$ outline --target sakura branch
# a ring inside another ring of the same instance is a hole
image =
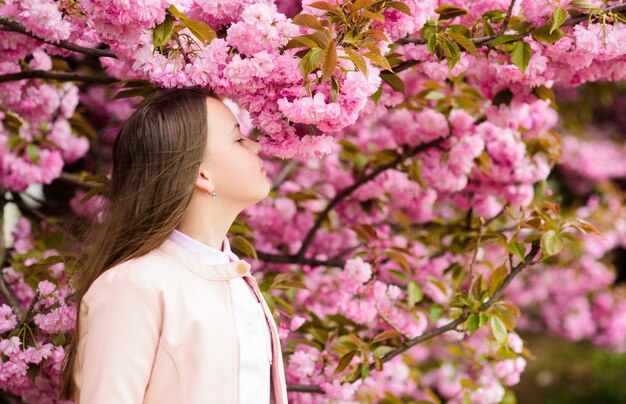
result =
[[[467,321],[472,312],[466,310],[456,319],[444,325],[426,332],[419,336],[402,343],[386,354],[380,359],[382,363],[388,362],[396,356],[405,352],[416,345],[423,343],[447,332],[457,330],[460,325]],[[522,261],[512,268],[509,274],[494,294],[485,302],[480,307],[476,312],[484,312],[488,309],[501,298],[506,289],[515,277],[526,267],[533,265],[533,261],[540,249],[540,244],[534,241],[529,252]],[[323,389],[317,386],[297,385],[288,385],[288,390],[296,392],[325,393]],[[372,362],[368,366],[370,370],[376,370],[376,363]]]
[[[47,44],[61,48],[84,54],[88,56],[101,57],[118,58],[112,51],[101,49],[88,48],[65,41],[50,41],[28,32],[24,26],[17,22],[5,17],[0,16],[0,25],[4,25],[8,30],[18,33],[26,35],[32,38]]]
[[[313,226],[306,235],[299,250],[295,256],[298,257],[304,257],[308,248],[313,241],[315,235],[334,207],[347,198],[356,190],[364,184],[374,179],[379,175],[387,170],[394,168],[400,163],[412,157],[433,147],[437,147],[448,138],[444,137],[417,146],[407,152],[399,155],[388,163],[375,168],[369,173],[361,177],[351,185],[339,191],[319,214]]]
[[[43,79],[48,79],[60,81],[71,81],[82,82],[90,84],[111,84],[119,81],[119,79],[111,76],[91,75],[87,75],[79,73],[53,71],[37,70],[27,70],[15,73],[0,75],[0,83],[26,79],[34,79],[38,78]]]

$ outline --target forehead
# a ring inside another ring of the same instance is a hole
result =
[[[236,118],[228,107],[222,101],[207,96],[207,121],[209,134],[214,138],[222,138],[232,134],[233,128],[238,122]]]

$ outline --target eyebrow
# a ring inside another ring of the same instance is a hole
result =
[[[236,129],[240,127],[239,123],[235,124],[233,128],[230,133],[231,133]]]

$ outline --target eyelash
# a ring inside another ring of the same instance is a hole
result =
[[[241,138],[236,141],[236,142],[240,143],[244,143],[242,142],[246,139],[245,138]]]

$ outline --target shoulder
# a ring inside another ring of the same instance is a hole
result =
[[[93,298],[97,295],[118,295],[123,293],[127,293],[131,295],[139,295],[156,296],[157,292],[161,287],[163,277],[169,267],[176,264],[171,258],[155,249],[139,257],[129,259],[106,270],[98,276],[88,289],[83,298],[87,300]]]

